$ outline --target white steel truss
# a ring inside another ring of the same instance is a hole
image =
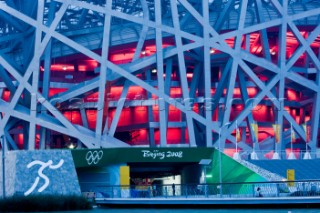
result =
[[[137,129],[147,129],[148,135],[147,146],[170,146],[168,132],[169,128],[179,128],[181,140],[173,145],[182,146],[218,146],[218,142],[230,148],[236,143],[235,130],[238,126],[243,132],[239,147],[249,152],[255,149],[282,151],[286,149],[292,130],[299,141],[295,146],[300,148],[305,146],[315,152],[318,142],[320,103],[320,26],[319,21],[320,15],[319,0],[308,1],[264,0],[223,1],[165,0],[39,0],[32,2],[0,1],[0,65],[1,93],[10,92],[10,98],[0,100],[0,135],[4,135],[11,149],[18,149],[17,133],[23,133],[23,149],[32,150],[36,148],[45,149],[50,141],[50,135],[59,134],[76,139],[79,147],[119,147],[133,145],[118,135],[122,132]],[[95,61],[98,65],[88,78],[78,73],[56,77],[52,68],[56,61],[62,64],[78,59]],[[127,108],[146,107],[147,122],[123,126],[119,126],[120,117]],[[275,147],[274,134],[264,138],[260,141],[251,125],[257,122],[259,127],[258,135],[263,134],[263,128],[272,129],[272,124],[278,124],[282,130],[278,133],[280,143]],[[132,57],[128,60],[117,63],[110,57],[122,48],[133,47]],[[130,89],[136,85],[146,93],[144,98],[128,98]],[[81,115],[81,125],[72,122],[63,110],[75,111]],[[122,86],[121,95],[115,100],[109,97],[114,86]],[[89,127],[87,110],[94,110],[96,117],[94,127]],[[169,111],[173,109],[179,111],[180,120],[171,120]],[[65,88],[61,93],[49,96],[50,88]],[[97,99],[91,103],[82,100],[97,92]],[[153,44],[156,51],[145,53],[147,44]],[[172,88],[178,88],[181,92],[179,97],[172,96]],[[261,112],[255,113],[260,108],[270,115],[260,119]],[[288,93],[294,93],[295,98],[290,98]],[[110,109],[114,109],[114,114],[110,117]],[[307,127],[309,136],[303,127],[304,123]],[[159,133],[159,139],[155,139],[155,132]],[[255,92],[250,94],[252,87]]]

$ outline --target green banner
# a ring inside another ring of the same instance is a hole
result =
[[[80,167],[103,166],[109,164],[123,163],[146,162],[198,162],[203,159],[212,159],[214,150],[214,148],[136,148],[130,147],[132,148],[119,148],[97,149],[85,149],[71,150],[74,161],[76,168]]]

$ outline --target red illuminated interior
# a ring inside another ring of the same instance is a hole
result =
[[[149,139],[148,126],[148,106],[135,106],[126,108],[122,111],[117,127],[126,129],[134,136],[132,141],[127,142],[131,144],[148,144]],[[51,71],[58,72],[62,74],[55,74],[53,77],[70,74],[74,75],[73,79],[79,78],[79,76],[85,80],[86,73],[93,72],[101,65],[96,61],[88,58],[72,61],[67,58],[61,58],[51,65]],[[132,62],[136,46],[133,44],[117,47],[111,47],[108,59],[115,64],[123,64]],[[274,122],[275,118],[274,112],[272,106],[262,105],[262,104],[255,107],[252,111],[253,118],[258,122]],[[188,144],[188,131],[181,128],[168,128],[167,139],[167,144],[177,144],[181,143],[183,135],[183,139]],[[260,57],[263,51],[259,32],[250,34],[250,52]],[[129,100],[145,100],[147,96],[146,90],[138,86],[131,86],[126,99]],[[287,58],[291,57],[293,53],[300,44],[292,32],[287,32],[287,47],[286,52]],[[62,112],[65,117],[74,124],[79,125],[84,125],[79,110],[75,109],[73,110],[66,110]],[[147,41],[140,54],[140,58],[148,57],[156,54],[156,46],[154,41]],[[106,95],[107,103],[113,101],[117,101],[120,97],[123,87],[121,86],[112,86],[109,93]],[[170,105],[168,115],[169,122],[178,122],[182,121],[183,117],[182,113],[174,106]],[[286,109],[298,123],[302,123],[310,119],[310,114],[303,117],[301,113],[297,113],[298,109],[286,107]],[[86,114],[89,128],[94,129],[96,125],[97,111],[92,109],[86,109]],[[274,130],[270,127],[259,127],[259,142],[270,136],[274,136]],[[285,94],[287,101],[300,101],[301,99],[298,92],[292,89],[288,89]],[[240,114],[244,107],[242,104],[233,104],[230,119],[233,120]],[[183,97],[181,88],[177,87],[170,88],[170,97],[175,98],[179,98]],[[151,106],[153,122],[159,122],[159,109],[157,105]],[[96,102],[98,99],[98,92],[88,94],[84,99],[84,102]],[[278,49],[276,41],[270,41],[270,52],[272,57],[278,54]],[[50,88],[49,93],[49,97],[66,91],[68,88]],[[175,45],[173,38],[165,38],[162,48],[167,48]],[[247,91],[249,98],[255,97],[259,91],[253,87],[248,87]],[[109,108],[108,112],[109,126],[115,114],[115,108]],[[312,44],[311,47],[318,50],[320,46],[320,35]],[[154,136],[156,144],[159,144],[160,138],[159,133],[159,129],[155,128]],[[241,98],[241,93],[239,88],[234,88],[233,95],[234,98]],[[10,101],[10,92],[5,90],[2,95],[3,100]],[[229,47],[234,47],[234,38],[230,38],[225,40]],[[23,146],[23,134],[18,134],[18,142],[19,146]],[[194,112],[199,113],[199,107],[202,104],[195,104],[192,109]],[[218,110],[213,113],[212,119],[216,121],[218,118]],[[245,37],[242,38],[242,49],[249,49],[245,47]],[[187,73],[188,80],[191,81],[194,73]],[[306,38],[308,33],[301,30],[301,35]],[[268,81],[267,77],[261,75],[261,81]],[[215,50],[211,54],[219,54],[219,50]],[[171,77],[175,80],[176,74],[173,73]],[[211,90],[212,96],[215,92],[215,88]],[[222,95],[226,96],[226,90],[225,88]],[[44,71],[43,64],[39,70]],[[152,95],[152,98],[157,99],[156,95]],[[306,55],[301,55],[302,60]],[[200,95],[198,90],[196,96]],[[138,128],[134,126],[143,126]],[[232,149],[230,153],[235,152]],[[72,82],[77,80],[69,80]],[[248,135],[248,128],[246,132]]]

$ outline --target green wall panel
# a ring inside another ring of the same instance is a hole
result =
[[[267,180],[254,172],[233,159],[226,155],[221,153],[221,157],[222,161],[221,165],[222,167],[222,182],[226,183],[243,182],[262,182]],[[211,169],[209,166],[207,169],[207,183],[219,183],[219,155],[218,151],[215,151],[213,155],[213,159]]]

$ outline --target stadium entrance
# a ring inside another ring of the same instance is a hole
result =
[[[166,193],[173,193],[175,187],[177,187],[177,193],[180,184],[200,184],[202,175],[202,166],[198,163],[204,159],[213,159],[214,148],[113,148],[115,149],[72,150],[75,165],[77,169],[80,185],[83,191],[89,191],[98,186],[116,185],[125,186],[129,185],[137,189],[138,193],[144,192],[147,196]],[[161,184],[162,188],[158,188]]]

